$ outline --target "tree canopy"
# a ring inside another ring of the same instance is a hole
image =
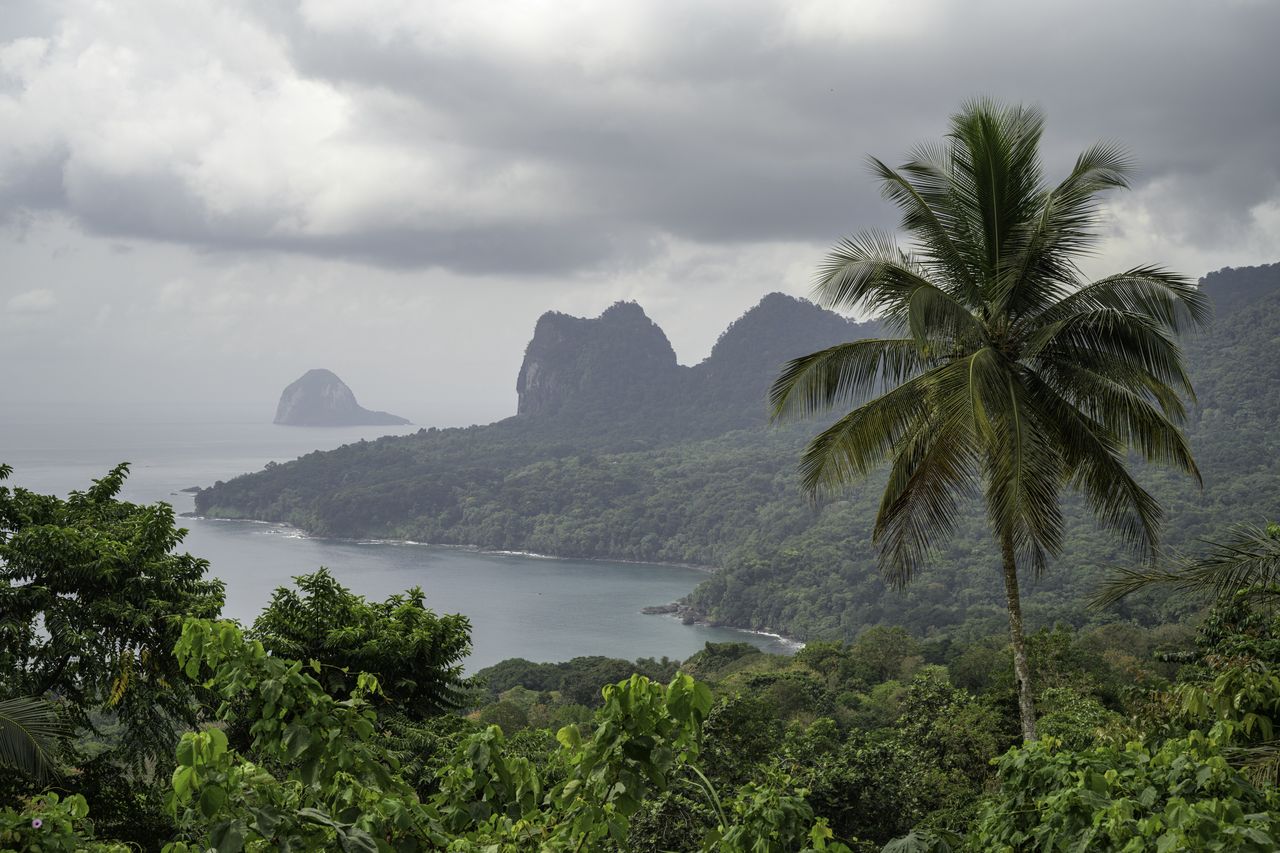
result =
[[[135,762],[165,754],[176,731],[196,723],[200,686],[182,678],[171,652],[185,617],[216,618],[223,604],[223,583],[206,577],[208,562],[176,550],[188,531],[176,526],[172,507],[166,504],[138,505],[116,499],[129,470],[123,463],[83,492],[73,492],[65,499],[0,485],[0,670],[5,671],[0,698],[53,696],[62,704],[74,726],[92,727],[106,716],[124,724],[121,754]],[[0,465],[0,481],[12,470]]]
[[[342,586],[326,569],[295,578],[296,588],[280,587],[254,623],[250,636],[260,641],[267,651],[285,659],[321,662],[322,668],[319,678],[332,696],[348,695],[362,672],[376,676],[386,699],[411,718],[418,719],[456,709],[464,702],[467,685],[461,664],[470,651],[470,624],[465,616],[454,614],[438,616],[425,606],[423,589],[416,587],[380,602],[369,602]]]

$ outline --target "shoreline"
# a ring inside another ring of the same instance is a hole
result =
[[[474,545],[432,543],[406,539],[360,538],[315,535],[287,523],[245,518],[227,518],[184,513],[179,517],[214,523],[246,523],[276,528],[294,534],[291,538],[306,538],[355,545],[421,546],[497,556],[515,556],[529,558],[567,561],[572,560],[629,565],[646,565],[690,569],[711,577],[721,568],[697,564],[601,557],[571,557],[517,550],[489,549]],[[806,641],[775,632],[710,621],[702,617],[684,622],[687,611],[678,601],[667,605],[658,605],[642,610],[648,615],[666,615],[689,624],[728,628],[748,634],[773,639],[793,653],[805,647]],[[675,610],[665,610],[669,607],[679,608]]]
[[[690,569],[711,576],[721,568],[700,564],[650,560],[640,560],[610,557],[556,555],[529,551],[488,548],[470,544],[434,543],[408,539],[362,538],[316,535],[288,523],[246,518],[228,518],[184,513],[178,517],[216,523],[245,523],[273,527],[298,533],[299,537],[348,544],[369,545],[419,546],[463,551],[498,556],[517,556],[529,558],[568,561],[576,560],[627,565],[647,565]]]

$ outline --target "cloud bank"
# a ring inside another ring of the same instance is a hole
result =
[[[1208,247],[1261,227],[1280,196],[1280,120],[1272,36],[1280,30],[1280,7],[1273,3],[1100,3],[788,2],[522,3],[305,0],[296,5],[219,2],[163,3],[118,0],[64,4],[46,32],[20,35],[0,47],[0,123],[10,129],[0,143],[0,203],[7,212],[60,210],[93,233],[231,250],[282,250],[372,263],[520,276],[645,262],[665,238],[714,243],[829,239],[861,221],[886,219],[861,166],[869,150],[891,160],[917,139],[936,135],[961,99],[977,93],[1042,103],[1050,112],[1052,153],[1061,159],[1099,136],[1124,141],[1144,165],[1138,203],[1155,231]]]
[[[936,138],[962,100],[980,94],[1042,105],[1050,119],[1045,153],[1049,175],[1065,172],[1077,151],[1100,138],[1128,145],[1142,168],[1133,192],[1115,198],[1102,260],[1108,268],[1154,259],[1197,275],[1222,265],[1271,261],[1280,253],[1280,60],[1272,42],[1280,27],[1280,4],[1260,0],[1013,3],[990,0],[725,0],[632,2],[313,0],[296,2],[71,0],[6,10],[0,29],[0,252],[11,272],[0,293],[11,314],[7,353],[34,330],[33,312],[56,310],[65,335],[86,341],[106,328],[161,335],[138,317],[184,299],[169,328],[181,341],[201,340],[269,321],[285,352],[312,351],[304,330],[324,328],[344,286],[364,292],[346,314],[357,331],[379,327],[375,310],[405,313],[433,304],[417,331],[493,367],[473,382],[508,385],[533,316],[546,307],[589,314],[616,298],[640,298],[669,330],[685,361],[704,355],[717,330],[770,289],[805,293],[806,278],[825,247],[847,232],[896,221],[863,167],[869,152],[895,163],[916,141]],[[358,332],[330,344],[331,358],[387,362],[414,345],[408,338]],[[459,390],[451,410],[489,414],[500,406]],[[483,311],[491,336],[455,333],[470,310]],[[128,350],[104,339],[107,361]],[[235,307],[225,294],[250,294]]]

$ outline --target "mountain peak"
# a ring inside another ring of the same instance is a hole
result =
[[[767,295],[735,321],[720,335],[708,358],[694,369],[704,374],[711,397],[727,395],[748,400],[759,417],[764,417],[766,390],[789,360],[839,343],[873,336],[880,331],[877,322],[857,323],[802,299],[776,291]]]
[[[553,417],[616,427],[639,422],[654,424],[650,430],[707,434],[763,422],[767,415],[766,391],[787,360],[840,342],[867,337],[879,330],[877,324],[859,324],[784,292],[769,293],[725,330],[705,360],[693,368],[680,366],[666,336],[636,302],[616,302],[592,320],[549,311],[539,319],[517,381],[518,415],[525,417]]]
[[[625,410],[649,401],[669,376],[679,371],[674,350],[665,335],[636,302],[616,302],[593,320],[550,311],[542,315],[536,325],[534,335],[527,347],[517,383],[519,416],[538,416],[566,413],[580,414],[586,411]]]
[[[616,321],[620,320],[634,322],[640,321],[652,323],[643,308],[635,301],[619,301],[612,304],[601,313],[598,319]]]

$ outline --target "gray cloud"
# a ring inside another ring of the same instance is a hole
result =
[[[232,250],[288,251],[396,267],[439,267],[462,272],[536,275],[646,263],[661,238],[727,244],[771,240],[827,242],[852,228],[892,222],[862,167],[867,152],[895,161],[916,140],[937,136],[957,103],[976,92],[1041,103],[1050,115],[1049,166],[1065,169],[1075,151],[1099,137],[1119,139],[1135,150],[1159,225],[1198,245],[1212,245],[1249,226],[1251,208],[1280,198],[1280,106],[1273,88],[1280,66],[1268,39],[1280,29],[1280,7],[1272,3],[874,3],[863,5],[756,2],[638,4],[614,22],[619,7],[590,4],[571,14],[537,6],[544,17],[486,34],[484,17],[503,13],[488,4],[376,4],[353,15],[340,4],[222,6],[185,30],[163,19],[149,33],[77,19],[85,7],[68,6],[61,21],[28,36],[51,39],[43,53],[10,60],[8,112],[44,130],[44,138],[9,154],[2,199],[6,209],[61,209],[97,233]],[[68,109],[104,87],[125,104],[124,112]],[[232,170],[251,169],[255,143],[267,148],[260,177],[230,180]],[[174,38],[173,53],[139,60],[158,37]],[[133,142],[156,150],[142,160],[120,150]],[[110,50],[135,52],[130,61],[104,59]],[[94,67],[120,80],[86,79]]]
[[[7,300],[7,309],[14,314],[39,314],[51,312],[56,308],[57,302],[56,295],[48,289],[38,289],[18,293]]]
[[[978,94],[1039,104],[1047,112],[1046,171],[1060,175],[1082,147],[1102,138],[1126,143],[1141,166],[1134,192],[1116,195],[1099,265],[1106,269],[1155,260],[1194,275],[1222,266],[1276,261],[1280,240],[1280,97],[1275,92],[1280,4],[1266,0],[1053,0],[1039,4],[986,0],[680,0],[607,4],[572,0],[361,0],[155,2],[150,0],[5,4],[0,27],[0,361],[13,364],[6,402],[40,410],[60,401],[96,414],[183,401],[221,416],[233,409],[269,419],[280,388],[310,367],[334,368],[368,404],[436,424],[488,421],[514,412],[514,378],[535,319],[547,308],[592,316],[617,299],[637,299],[663,327],[686,364],[704,357],[719,331],[769,290],[806,294],[813,266],[830,242],[858,228],[892,226],[897,218],[864,168],[868,153],[898,163],[913,143],[937,138],[961,101]]]

